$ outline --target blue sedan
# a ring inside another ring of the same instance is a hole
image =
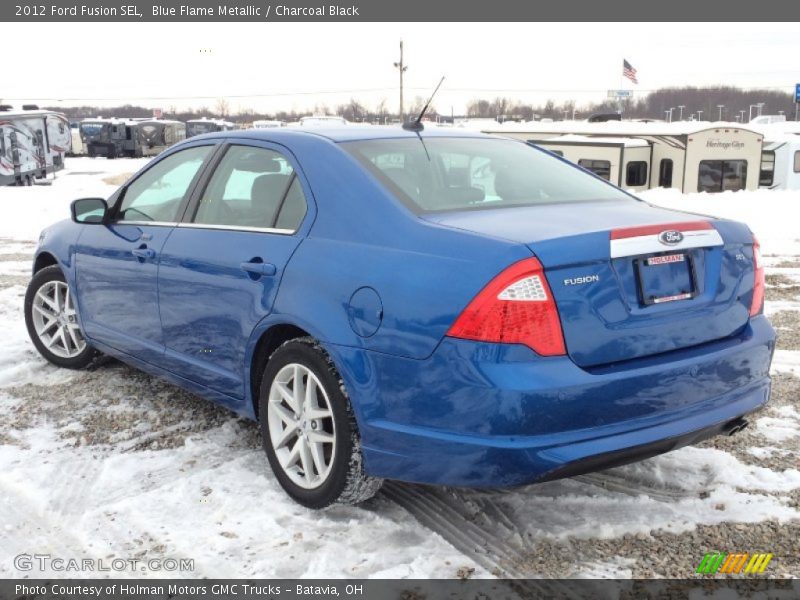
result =
[[[775,333],[763,314],[764,278],[758,243],[744,224],[653,207],[564,160],[522,142],[439,129],[416,131],[393,128],[350,127],[327,131],[255,130],[196,136],[160,155],[110,197],[75,200],[71,217],[42,232],[24,305],[28,331],[39,352],[54,365],[85,368],[100,351],[259,421],[270,468],[288,494],[303,505],[318,508],[336,502],[356,503],[374,495],[384,478],[455,486],[506,487],[565,477],[641,459],[746,426],[746,416],[768,402]]]

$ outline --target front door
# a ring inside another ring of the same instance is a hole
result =
[[[106,225],[86,226],[79,239],[76,250],[76,288],[82,324],[87,337],[149,362],[158,363],[165,350],[158,307],[157,276],[161,250],[179,220],[201,168],[213,149],[213,145],[201,145],[179,151],[157,161],[123,189],[112,210],[111,221]]]
[[[270,313],[284,269],[300,241],[297,231],[307,212],[306,195],[295,168],[285,152],[267,144],[237,142],[228,146],[213,175],[185,220],[174,231],[163,248],[159,278],[159,299],[166,349],[164,365],[179,375],[235,398],[244,398],[244,371],[247,342],[257,323]]]

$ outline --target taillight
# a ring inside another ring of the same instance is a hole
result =
[[[764,268],[761,255],[760,244],[755,236],[753,236],[754,283],[752,301],[750,311],[750,316],[754,316],[763,312],[765,289],[765,277]]]
[[[513,264],[496,277],[475,297],[454,322],[447,334],[452,337],[488,342],[524,344],[539,354],[545,356],[565,355],[566,351],[557,308],[544,275],[544,271],[537,258],[529,258]]]

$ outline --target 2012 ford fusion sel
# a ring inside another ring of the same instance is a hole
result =
[[[333,130],[256,130],[196,136],[157,157],[107,200],[89,197],[72,202],[72,217],[42,232],[25,305],[28,330],[37,349],[50,362],[66,368],[84,368],[100,351],[259,421],[264,448],[275,477],[290,496],[307,507],[362,501],[375,493],[384,478],[455,486],[506,487],[570,476],[642,459],[746,426],[746,416],[768,401],[775,333],[763,314],[764,276],[757,242],[745,224],[653,207],[556,156],[522,142],[448,130],[354,127]]]

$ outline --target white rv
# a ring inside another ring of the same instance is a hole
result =
[[[529,139],[528,142],[560,156],[623,188],[638,191],[650,189],[652,143],[641,139],[617,137],[592,137],[569,134],[541,140]]]
[[[561,121],[549,123],[536,122],[502,125],[482,130],[487,133],[529,141],[549,140],[569,134],[597,138],[610,137],[643,140],[651,145],[649,187],[676,187],[685,193],[702,191],[711,192],[746,189],[753,190],[758,188],[760,171],[763,134],[733,123],[679,122],[675,123],[624,121],[593,123],[585,121]]]
[[[186,136],[187,138],[202,134],[223,131],[234,130],[238,127],[234,123],[226,121],[222,119],[212,119],[204,117],[199,119],[188,120],[186,123]]]
[[[257,120],[252,123],[252,127],[256,129],[274,128],[285,127],[286,125],[285,121],[275,120]]]
[[[71,136],[68,119],[60,113],[32,108],[19,111],[3,105],[0,109],[0,185],[31,185],[34,181],[64,167],[64,155],[71,150]]]
[[[765,142],[762,158],[760,180],[760,186],[764,188],[784,190],[800,190],[800,135],[793,135],[789,134],[779,138],[770,140]]]

